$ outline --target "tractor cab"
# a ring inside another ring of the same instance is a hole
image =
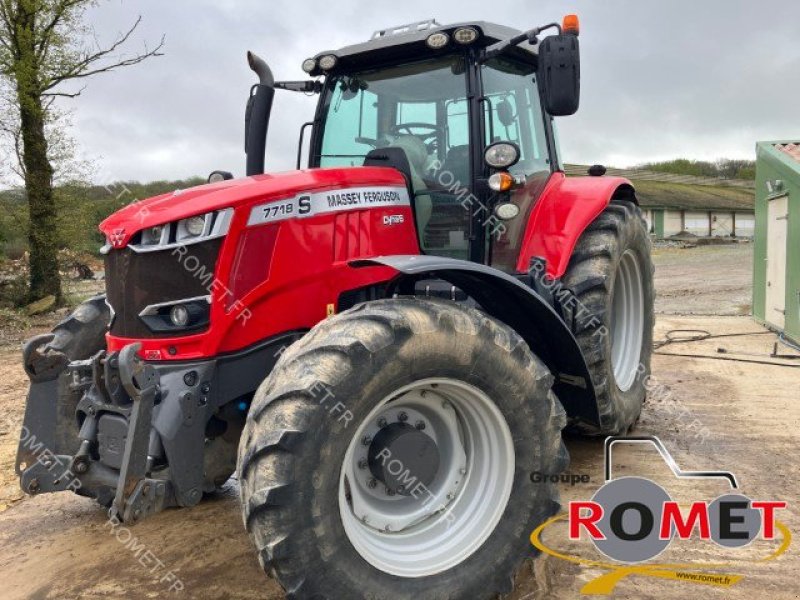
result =
[[[302,127],[297,168],[305,157],[310,168],[374,166],[393,167],[405,176],[411,197],[420,251],[424,254],[473,261],[513,273],[530,210],[552,173],[560,169],[552,116],[573,114],[578,106],[579,67],[577,22],[571,19],[565,26],[552,24],[523,33],[507,27],[482,22],[442,26],[431,20],[375,32],[368,42],[321,53],[303,62],[303,68],[315,81],[271,83],[271,74],[263,61],[250,54],[251,67],[261,76],[262,84],[254,87],[248,110],[248,176],[264,171],[264,142],[274,88],[318,93],[320,97],[314,120]],[[306,126],[312,127],[307,157],[302,150]],[[556,28],[559,34],[538,40],[542,30]]]

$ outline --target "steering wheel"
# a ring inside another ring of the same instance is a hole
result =
[[[395,135],[412,135],[421,139],[425,144],[429,154],[435,153],[436,148],[436,144],[440,136],[444,132],[443,127],[434,124],[418,122],[407,122],[398,124],[390,127],[389,132]],[[427,129],[428,133],[415,133],[411,129]]]

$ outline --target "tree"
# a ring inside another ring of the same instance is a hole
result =
[[[48,123],[54,120],[56,99],[77,98],[85,88],[70,89],[69,84],[80,83],[93,76],[140,63],[149,58],[162,55],[164,39],[153,49],[146,47],[140,52],[130,55],[119,54],[139,26],[141,17],[105,47],[100,45],[93,29],[84,24],[85,10],[97,4],[97,0],[0,0],[0,76],[10,92],[16,115],[2,119],[3,128],[15,137],[14,144],[19,156],[19,172],[24,179],[29,211],[30,299],[35,300],[53,294],[60,302],[62,294],[58,269],[56,211],[53,187],[54,171],[51,154],[54,134]]]

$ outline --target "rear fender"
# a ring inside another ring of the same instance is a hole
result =
[[[567,177],[561,172],[552,175],[545,188],[532,210],[526,227],[516,267],[517,272],[527,273],[533,258],[546,260],[547,275],[553,278],[560,278],[565,273],[577,241],[585,230],[614,199],[628,199],[637,204],[633,186],[627,179],[616,177]]]
[[[351,267],[389,266],[400,273],[389,285],[404,294],[409,285],[420,278],[440,278],[459,288],[478,303],[485,312],[514,329],[528,344],[532,350],[548,367],[556,378],[553,388],[571,418],[599,425],[598,409],[593,384],[580,348],[572,333],[551,306],[531,288],[512,276],[487,266],[460,260],[441,257],[401,255],[380,257],[350,262]]]

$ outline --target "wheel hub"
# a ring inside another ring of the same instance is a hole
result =
[[[416,487],[421,485],[428,489],[438,473],[440,462],[440,454],[436,442],[422,431],[406,423],[398,422],[383,426],[369,446],[368,461],[369,468],[374,477],[386,486],[388,493],[409,496]]]

